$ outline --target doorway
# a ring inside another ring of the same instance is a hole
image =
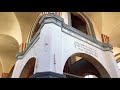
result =
[[[63,71],[67,78],[84,78],[89,75],[92,75],[94,79],[95,78],[110,78],[110,76],[102,64],[96,60],[96,59],[89,55],[81,53],[76,53],[78,54],[71,55],[68,59],[65,64],[64,69]]]

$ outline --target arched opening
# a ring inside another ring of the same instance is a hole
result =
[[[102,78],[110,78],[110,76],[102,64],[96,60],[96,59],[89,55],[82,53],[79,53],[75,54],[69,57],[65,64],[64,69],[63,71],[67,78],[78,78],[76,77],[80,78],[84,78],[89,75],[93,76],[93,78],[97,78],[95,77]]]
[[[96,38],[94,30],[91,22],[87,16],[83,13],[72,12],[70,13],[71,21],[70,19],[71,23],[70,21],[72,27],[73,27],[82,32],[94,38]]]
[[[87,27],[85,20],[83,19],[79,16],[78,15],[77,13],[71,13],[71,18],[72,26],[77,29],[81,31],[86,34],[88,34],[87,28],[86,25]]]
[[[29,60],[24,67],[21,73],[20,78],[28,78],[34,74],[34,70],[35,66],[36,58],[32,57],[34,58],[29,59]]]

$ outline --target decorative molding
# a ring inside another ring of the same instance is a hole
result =
[[[83,44],[78,42],[74,42],[75,48],[82,51],[86,52],[86,54],[91,54],[96,57],[98,57],[98,55],[96,51],[96,50],[93,49]]]
[[[91,45],[100,49],[104,50],[104,49],[108,51],[108,50],[111,51],[112,49],[112,45],[111,45],[107,43],[103,43],[92,37],[87,35],[87,34],[84,33],[74,28],[64,24],[63,25],[64,30],[63,28],[62,31],[78,39],[90,44]],[[94,43],[92,44],[88,42],[90,42]],[[99,46],[99,47],[98,48],[98,46]],[[108,49],[107,50],[107,48],[108,48]]]
[[[59,26],[61,26],[61,28],[67,29],[68,31],[70,31],[70,32],[77,34],[88,40],[90,40],[92,42],[104,48],[109,48],[110,50],[112,50],[112,45],[107,43],[103,43],[97,40],[98,40],[88,35],[87,35],[84,33],[64,23],[64,21],[62,17],[60,17],[54,14],[48,14],[48,15],[44,15],[44,17],[43,18],[42,17],[39,23],[47,24],[47,23],[53,23]],[[47,19],[52,19],[47,21]],[[47,18],[45,19],[45,18]],[[45,20],[45,21],[44,21]],[[62,30],[63,30],[63,29]]]

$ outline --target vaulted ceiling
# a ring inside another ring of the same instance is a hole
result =
[[[22,37],[22,42],[24,42],[25,43],[27,39],[29,32],[35,20],[40,13],[41,12],[14,12],[15,15],[19,23],[21,29]]]

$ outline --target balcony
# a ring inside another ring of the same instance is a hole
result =
[[[17,54],[16,58],[18,58],[20,56],[24,56],[25,52],[26,54],[31,47],[32,49],[32,46],[36,43],[38,38],[39,38],[40,33],[43,26],[49,23],[53,23],[58,26],[61,27],[61,31],[73,37],[83,41],[84,42],[91,44],[91,45],[96,47],[104,51],[111,51],[112,49],[112,45],[111,45],[107,43],[103,43],[88,35],[70,26],[65,24],[63,18],[62,18],[59,16],[55,14],[45,14],[47,15],[43,15],[39,20],[39,25],[40,25],[37,31],[31,39],[31,36],[30,36],[28,41],[27,46],[26,45],[24,51]],[[33,33],[29,34],[32,35],[32,34]]]

